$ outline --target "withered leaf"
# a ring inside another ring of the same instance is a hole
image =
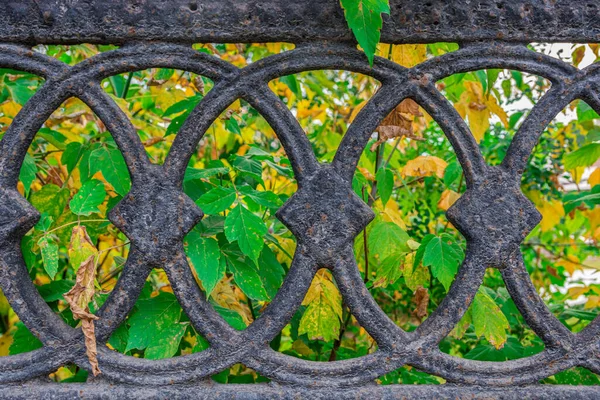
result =
[[[419,285],[415,293],[414,300],[416,304],[416,307],[412,314],[414,315],[420,320],[426,316],[427,316],[427,309],[429,302],[430,297],[427,289]]]
[[[95,333],[93,321],[99,318],[91,313],[88,306],[95,292],[94,282],[96,271],[95,255],[90,255],[86,260],[82,262],[77,272],[75,285],[64,296],[73,314],[74,320],[82,320],[82,330],[85,337],[86,352],[95,377],[101,372],[98,365]]]
[[[390,139],[405,137],[415,140],[423,140],[423,138],[415,135],[413,127],[413,122],[416,117],[420,117],[423,115],[420,111],[419,106],[413,99],[405,99],[383,120],[376,130],[379,134],[379,140],[371,146],[371,151],[373,151],[381,144]]]

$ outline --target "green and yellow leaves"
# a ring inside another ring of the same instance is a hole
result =
[[[480,288],[476,294],[471,305],[455,329],[453,334],[459,338],[463,336],[469,324],[473,325],[476,336],[483,337],[492,345],[497,349],[501,349],[507,341],[507,331],[510,327],[507,318],[491,296],[486,291],[490,289]]]
[[[509,324],[506,318],[496,303],[484,290],[480,289],[477,293],[474,299],[471,311],[471,316],[475,330],[475,334],[480,337],[482,336],[498,349],[502,347],[507,340],[507,336],[506,332],[509,328]]]
[[[237,242],[242,252],[249,257],[256,263],[264,244],[264,236],[267,232],[267,228],[263,221],[257,216],[240,204],[238,204],[227,216],[225,220],[224,230],[227,238],[230,242]]]
[[[93,179],[86,182],[72,199],[69,204],[71,211],[75,214],[81,216],[89,216],[90,214],[100,212],[98,206],[103,203],[106,193],[104,185],[100,180]]]
[[[355,38],[363,49],[369,61],[372,66],[377,45],[380,39],[380,33],[383,23],[382,14],[390,14],[389,0],[341,0],[341,5],[344,10],[346,19],[350,28],[354,34]]]
[[[424,238],[417,253],[416,262],[422,257],[423,265],[431,267],[432,275],[439,280],[447,291],[452,283],[457,272],[458,268],[464,257],[463,250],[450,235],[444,234],[438,237],[433,235],[429,235]],[[421,248],[424,248],[423,252],[421,254]]]
[[[151,359],[159,359],[172,357],[177,351],[181,340],[187,327],[186,323],[179,323],[182,311],[175,296],[171,293],[159,292],[158,296],[137,300],[136,308],[127,321],[130,326],[127,345],[125,351],[133,349],[145,350],[144,357]]]
[[[338,339],[340,330],[340,322],[342,319],[342,298],[328,271],[324,270],[320,270],[315,276],[308,292],[302,304],[307,307],[300,321],[298,335],[307,334],[308,338],[312,340],[321,339],[319,340],[329,341]]]

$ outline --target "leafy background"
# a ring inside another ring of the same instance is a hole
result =
[[[406,99],[381,123],[362,156],[352,184],[355,191],[373,210],[377,217],[355,240],[355,255],[367,286],[379,305],[396,324],[409,332],[417,328],[443,299],[464,257],[465,240],[445,218],[445,212],[465,189],[463,174],[452,149],[438,125],[415,103]],[[297,188],[287,157],[272,129],[249,104],[238,100],[208,129],[186,171],[184,190],[207,215],[185,239],[185,248],[197,282],[215,308],[233,328],[242,330],[258,317],[277,292],[290,265],[296,239],[273,215]],[[129,252],[128,239],[106,219],[107,212],[130,190],[131,182],[123,158],[102,122],[78,99],[69,99],[48,119],[30,147],[21,171],[18,189],[43,215],[39,223],[23,238],[22,247],[29,273],[45,302],[71,326],[79,324],[65,295],[73,286],[86,261],[91,259],[92,278],[86,288],[90,297],[79,297],[80,305],[92,313],[99,308],[116,283]],[[600,117],[582,101],[572,103],[545,131],[524,174],[522,189],[545,218],[521,246],[528,270],[538,292],[559,320],[573,332],[580,331],[596,316],[600,302],[598,243],[600,236]],[[544,79],[514,71],[484,70],[451,76],[438,83],[438,87],[466,119],[488,163],[500,164],[512,137],[531,108],[551,85]],[[152,162],[162,163],[183,121],[212,87],[212,81],[185,71],[152,69],[108,78],[101,85],[133,122]],[[307,134],[319,161],[330,162],[343,136],[356,114],[380,87],[378,82],[368,77],[344,71],[313,71],[272,80],[269,87],[286,103]],[[313,361],[343,360],[373,353],[378,346],[350,314],[329,271],[322,270],[316,275],[302,307],[270,346],[284,354]],[[506,290],[498,272],[490,269],[469,311],[451,334],[440,343],[441,350],[454,356],[483,361],[505,361],[542,352],[544,344],[526,324]],[[137,357],[160,359],[203,351],[209,345],[191,326],[162,270],[154,270],[128,319],[115,331],[107,345],[115,351]],[[0,71],[0,127],[2,136],[19,110],[43,83],[39,77],[6,69]],[[19,354],[42,346],[18,319],[4,296],[0,296],[0,355]],[[214,55],[241,67],[267,56],[294,48],[290,44],[196,45],[194,49]],[[458,48],[454,43],[424,45],[377,45],[372,52],[408,67]],[[101,52],[111,51],[113,46],[37,46],[35,50],[72,65]],[[381,384],[399,383],[440,384],[445,380],[406,366],[379,378]],[[245,383],[269,381],[241,364],[213,376],[214,381]],[[598,384],[597,376],[579,367],[550,377],[545,383]],[[598,59],[598,46],[578,44],[559,56],[577,65],[586,57]],[[49,376],[57,382],[86,381],[87,372],[69,364]],[[533,50],[550,53],[551,47],[536,45]]]

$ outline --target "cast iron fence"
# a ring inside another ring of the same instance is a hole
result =
[[[20,319],[43,342],[43,348],[28,353],[0,358],[0,398],[146,397],[203,398],[361,397],[390,398],[600,398],[600,389],[536,385],[541,379],[578,365],[600,374],[599,354],[600,318],[575,336],[553,316],[538,295],[524,266],[519,246],[541,217],[520,191],[521,176],[541,133],[556,115],[573,100],[582,99],[600,113],[600,67],[595,64],[583,70],[528,49],[529,42],[598,42],[600,38],[600,0],[391,0],[392,13],[385,21],[381,41],[391,43],[459,42],[460,49],[407,69],[379,57],[371,69],[364,55],[356,49],[337,0],[169,0],[0,0],[0,67],[25,71],[45,78],[45,84],[19,112],[0,144],[0,286]],[[81,330],[71,328],[46,305],[30,279],[20,249],[20,239],[36,222],[40,215],[16,190],[20,167],[33,138],[46,119],[69,97],[79,97],[107,126],[128,164],[133,189],[108,217],[131,240],[131,252],[118,283],[97,315],[96,331],[102,375],[85,384],[52,384],[42,378],[68,362],[89,369]],[[412,98],[436,120],[451,142],[465,173],[468,190],[446,215],[467,239],[467,256],[445,300],[417,330],[409,334],[395,325],[376,304],[363,283],[352,253],[353,238],[374,218],[370,208],[352,192],[351,181],[359,158],[378,123],[404,98]],[[251,326],[238,333],[213,310],[195,282],[183,251],[182,238],[202,218],[202,212],[181,190],[186,165],[205,131],[227,106],[239,98],[245,99],[271,124],[289,157],[300,189],[277,213],[299,242],[288,276],[273,302]],[[467,125],[435,86],[436,81],[453,74],[491,68],[519,70],[547,78],[553,85],[520,127],[501,166],[487,166]],[[163,166],[152,165],[132,124],[99,85],[108,76],[155,67],[174,68],[200,74],[216,83],[181,129]],[[330,165],[319,164],[303,131],[289,110],[266,85],[271,79],[314,69],[346,70],[372,76],[383,86],[355,118]],[[378,344],[377,352],[360,358],[328,363],[308,362],[275,352],[268,345],[298,309],[317,269],[329,267],[351,312]],[[494,363],[455,358],[439,351],[438,344],[461,319],[481,283],[487,267],[499,268],[513,300],[529,325],[545,343],[545,351],[530,358]],[[129,357],[110,350],[103,345],[131,310],[151,269],[163,267],[193,327],[210,342],[210,349],[196,354],[157,361]],[[191,43],[281,41],[296,43],[297,49],[268,57],[242,69],[192,49]],[[32,44],[113,43],[122,47],[93,57],[71,67],[31,49]],[[375,386],[375,379],[406,364],[448,380],[444,386]],[[216,385],[207,377],[240,362],[272,380],[268,385]]]

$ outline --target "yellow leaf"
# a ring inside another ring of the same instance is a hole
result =
[[[585,173],[586,168],[584,167],[578,167],[574,169],[570,171],[569,171],[575,183],[579,184],[580,183],[584,173]]]
[[[326,301],[330,306],[334,312],[338,315],[341,320],[342,316],[342,300],[338,289],[332,280],[331,274],[328,270],[322,269],[315,276],[302,304],[306,306],[308,305],[320,296],[325,296]]]
[[[596,295],[592,295],[587,297],[589,298],[584,306],[585,309],[589,309],[598,308],[596,307],[600,306],[600,296]]]
[[[590,185],[592,187],[596,185],[600,185],[600,167],[598,168],[596,168],[589,177],[588,180],[588,182]]]
[[[340,325],[342,317],[342,298],[337,288],[333,282],[329,271],[325,270],[320,270],[315,276],[302,304],[307,306],[301,319],[298,330],[299,335],[306,334],[311,340],[318,339],[328,341],[339,338]]]
[[[21,109],[22,107],[21,105],[13,101],[8,101],[0,105],[0,113],[2,113],[4,117],[5,117],[11,120],[16,116]]]
[[[542,205],[537,207],[538,211],[542,214],[543,218],[540,225],[543,232],[546,232],[553,229],[559,223],[561,219],[565,214],[563,206],[561,202],[557,201],[552,201],[550,202],[543,202]]]
[[[245,324],[248,325],[253,321],[251,312],[248,306],[240,301],[243,297],[243,295],[237,287],[231,285],[230,282],[231,278],[227,279],[225,278],[219,281],[211,293],[211,296],[219,306],[235,311],[241,316]]]
[[[568,289],[568,297],[574,300],[578,299],[580,296],[584,295],[590,291],[590,288],[586,287],[573,287]]]
[[[506,112],[499,106],[495,97],[490,94],[485,96],[481,82],[467,81],[464,84],[466,90],[461,95],[460,99],[455,105],[456,109],[462,117],[467,119],[472,133],[477,142],[480,142],[490,125],[489,120],[492,113],[497,115],[505,126],[509,127],[509,121]]]
[[[0,336],[0,357],[3,356],[8,356],[9,354],[9,349],[13,341],[13,338],[11,332],[7,332]]]
[[[420,177],[431,176],[436,176],[442,180],[447,164],[444,160],[434,156],[420,156],[409,161],[403,169],[401,174],[404,176]]]
[[[367,101],[364,101],[354,107],[351,113],[349,118],[349,122],[353,122],[356,117],[358,114],[364,107],[367,103]]]
[[[407,230],[407,226],[403,219],[397,203],[391,199],[387,203],[384,209],[381,199],[375,201],[373,205],[376,210],[379,211],[384,221],[388,222],[392,222],[399,226],[404,230]]]
[[[582,266],[579,259],[576,256],[570,255],[565,259],[562,259],[557,262],[555,266],[561,266],[565,268],[569,273],[571,276],[577,270],[581,270]]]
[[[438,203],[438,208],[442,209],[442,210],[446,211],[460,198],[460,194],[457,193],[451,190],[445,190],[442,194],[440,199]]]
[[[427,46],[422,44],[406,44],[402,45],[393,45],[392,50],[392,60],[397,63],[405,67],[410,68],[414,67],[416,65],[421,63],[426,60],[427,52]]]

